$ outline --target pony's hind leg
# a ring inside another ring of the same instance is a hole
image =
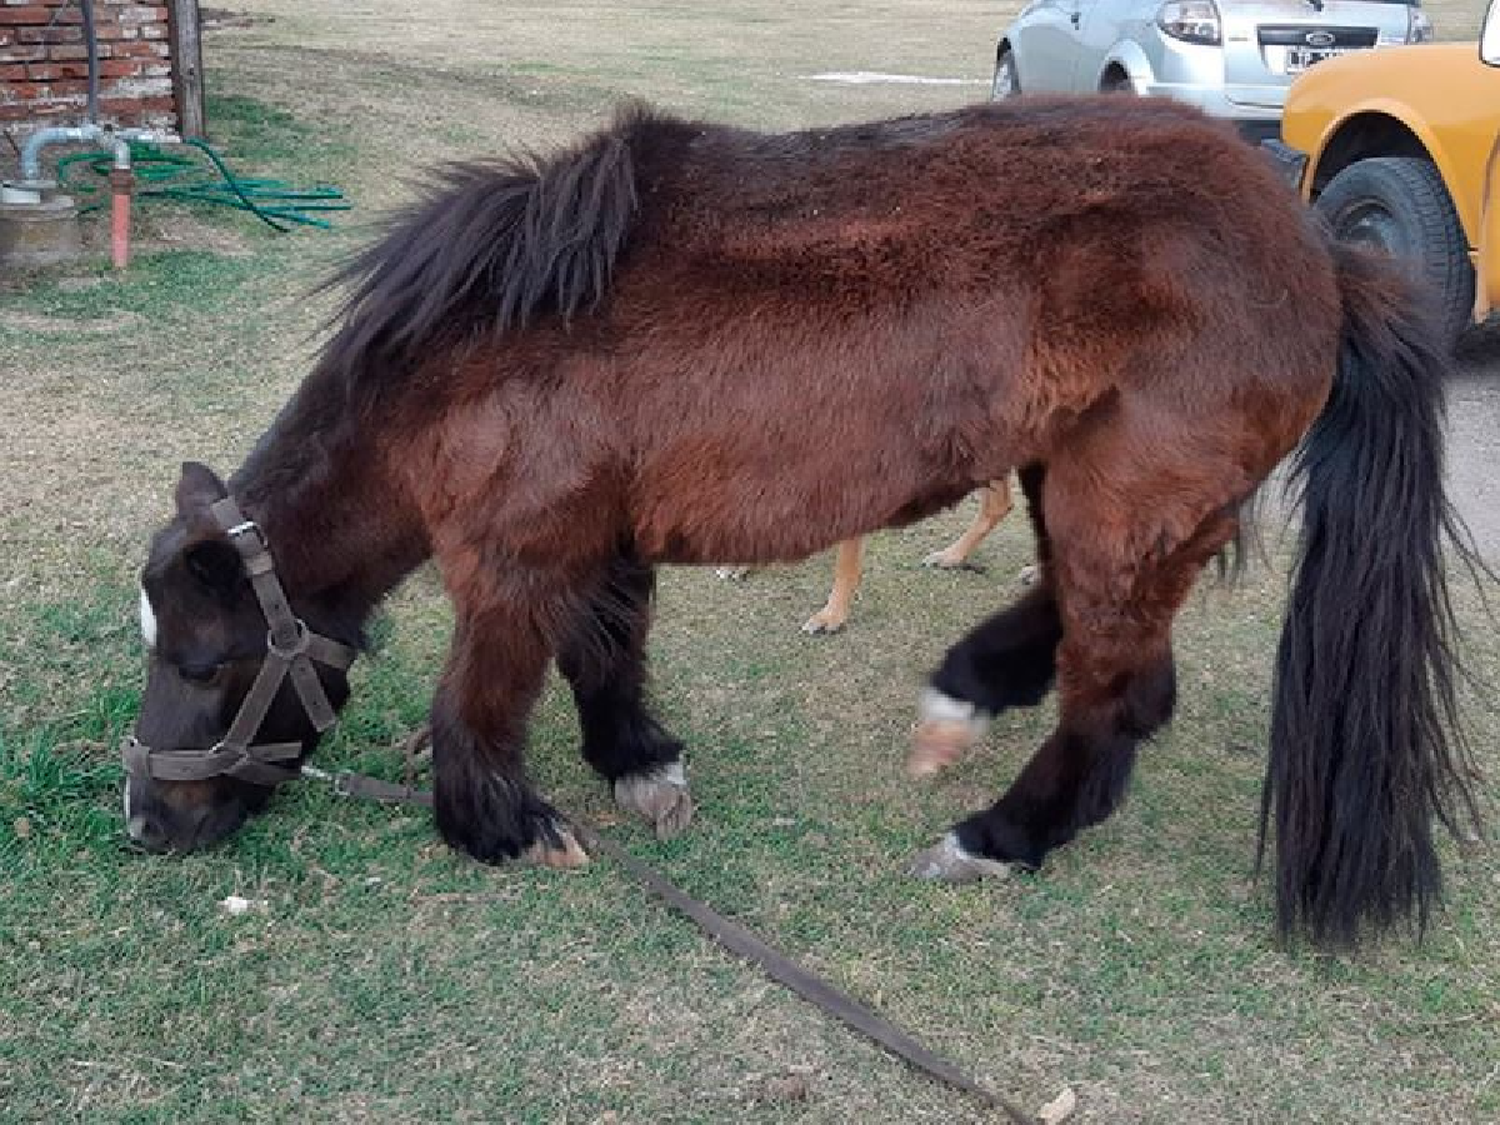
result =
[[[1079,493],[1069,496],[1066,535],[1051,521],[1058,556],[1051,577],[1058,587],[1062,638],[1056,652],[1061,711],[1058,727],[994,806],[959,823],[944,840],[918,857],[913,872],[927,878],[963,881],[999,871],[1012,864],[1035,869],[1049,851],[1073,838],[1081,829],[1106,819],[1122,800],[1140,742],[1166,722],[1175,706],[1175,676],[1170,637],[1172,619],[1203,566],[1233,535],[1238,522],[1230,507],[1211,508],[1188,535],[1168,538],[1164,528],[1129,515],[1104,521],[1102,511],[1089,511],[1093,497]],[[1131,556],[1130,544],[1157,544],[1145,557]]]
[[[555,614],[567,600],[539,575],[526,582],[519,575],[491,591],[480,606],[470,599],[459,600],[453,646],[434,698],[431,723],[436,823],[445,841],[482,862],[493,863],[522,859],[549,867],[579,867],[589,860],[563,817],[533,790],[525,775],[523,756],[526,718],[540,690],[550,656]]]
[[[666,838],[681,832],[691,821],[693,810],[682,759],[682,744],[654,719],[645,702],[645,651],[655,579],[654,569],[626,552],[612,560],[606,576],[558,653],[558,665],[573,691],[581,726],[583,756],[612,786],[617,805],[650,821],[659,837]]]
[[[1008,707],[1034,706],[1045,697],[1054,680],[1056,652],[1063,630],[1051,575],[1051,545],[1043,505],[1044,468],[1034,463],[1021,469],[1019,476],[1037,543],[1038,581],[1014,606],[986,620],[950,649],[922,696],[919,719],[907,768],[912,777],[929,776],[954,763],[982,738],[992,718]]]

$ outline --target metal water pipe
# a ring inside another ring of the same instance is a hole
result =
[[[43,189],[53,187],[52,181],[43,179],[41,172],[41,153],[46,148],[61,144],[78,143],[92,143],[110,146],[113,150],[115,168],[130,168],[129,140],[153,140],[153,136],[136,136],[132,134],[151,134],[150,130],[116,130],[91,122],[79,126],[63,126],[45,127],[32,132],[23,143],[20,160],[20,179],[15,186],[23,188]]]
[[[130,141],[161,144],[181,142],[175,135],[145,128],[115,129],[98,122],[98,48],[92,0],[79,0],[89,69],[86,119],[83,125],[46,127],[37,130],[27,137],[21,148],[19,181],[0,186],[0,200],[13,205],[42,204],[57,186],[53,181],[43,178],[41,160],[43,149],[60,144],[93,144],[111,147],[113,154],[113,165],[109,179],[112,197],[112,256],[116,268],[123,268],[128,262],[129,213],[134,184],[130,148]]]
[[[90,123],[98,122],[99,113],[98,99],[99,87],[99,55],[92,0],[79,0],[83,37],[86,45],[87,61],[87,88],[86,121]]]
[[[162,144],[181,142],[175,135],[145,128],[113,129],[92,122],[82,126],[43,128],[30,135],[22,146],[20,181],[6,185],[7,197],[15,199],[17,194],[39,203],[57,185],[41,175],[41,153],[48,146],[69,143],[91,143],[108,146],[113,150],[113,160],[109,180],[111,191],[111,256],[114,267],[121,270],[129,264],[129,223],[134,184],[130,146],[131,141]]]
[[[25,141],[21,154],[20,183],[11,186],[22,189],[42,190],[53,185],[41,177],[40,155],[43,148],[56,144],[69,143],[111,143],[115,148],[115,167],[130,167],[128,143],[106,135],[99,123],[99,52],[92,0],[77,0],[81,16],[82,34],[86,49],[87,71],[87,99],[84,125],[74,127],[50,127],[37,130]]]

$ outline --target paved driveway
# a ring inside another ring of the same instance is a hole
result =
[[[1494,567],[1500,570],[1500,317],[1481,329],[1472,330],[1459,345],[1458,368],[1451,380],[1448,398],[1449,433],[1447,451],[1450,496],[1473,535],[1483,557]],[[1268,545],[1289,546],[1300,524],[1300,516],[1293,514],[1284,502],[1285,462],[1261,491],[1262,532]]]
[[[1492,321],[1486,328],[1472,332],[1460,345],[1461,368],[1453,382],[1449,397],[1450,440],[1448,450],[1451,494],[1488,560],[1500,564],[1500,323]]]

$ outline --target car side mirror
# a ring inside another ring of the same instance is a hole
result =
[[[1483,62],[1491,66],[1500,67],[1500,2],[1492,1],[1487,12],[1481,34],[1480,55]]]

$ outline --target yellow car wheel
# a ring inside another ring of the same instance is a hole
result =
[[[1468,244],[1441,175],[1432,161],[1413,157],[1376,157],[1358,160],[1337,173],[1316,200],[1315,207],[1327,220],[1337,238],[1378,249],[1411,262],[1413,274],[1431,294],[1447,340],[1453,342],[1471,321],[1476,279],[1468,255]]]

